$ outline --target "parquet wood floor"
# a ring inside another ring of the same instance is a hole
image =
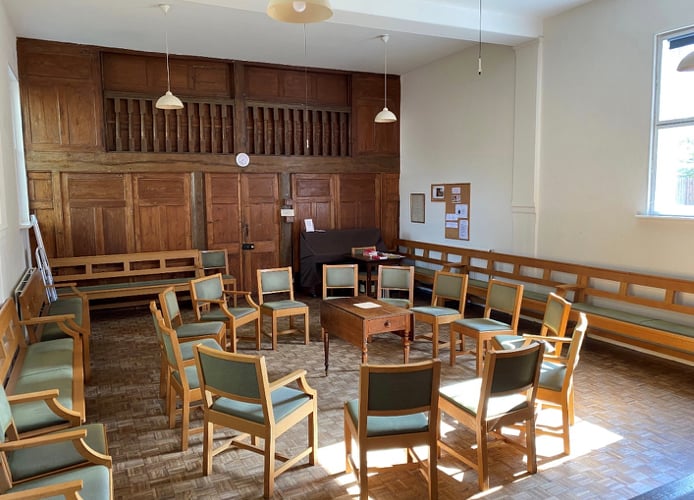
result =
[[[439,461],[439,490],[441,499],[482,498],[504,499],[598,498],[611,499],[632,498],[694,473],[694,368],[588,339],[575,377],[577,422],[572,431],[572,456],[561,456],[561,439],[545,436],[538,437],[539,473],[527,476],[522,456],[505,444],[490,448],[490,491],[479,493],[476,473],[445,454]],[[262,456],[235,449],[214,457],[213,475],[204,478],[201,473],[201,434],[193,435],[187,452],[179,452],[180,426],[169,430],[158,391],[159,356],[150,314],[145,308],[94,313],[92,321],[93,377],[86,391],[88,421],[106,424],[114,468],[115,495],[121,499],[262,499]],[[356,499],[359,490],[354,475],[344,473],[343,402],[357,396],[359,349],[331,337],[330,375],[324,376],[322,346],[318,321],[319,300],[301,297],[311,304],[311,343],[306,347],[298,337],[281,337],[278,351],[271,352],[269,338],[264,338],[264,349],[271,380],[300,367],[308,371],[308,382],[319,391],[319,463],[313,467],[301,465],[277,478],[275,499]],[[416,472],[383,472],[369,478],[371,499],[426,499],[425,480]],[[402,354],[399,338],[388,334],[378,337],[369,347],[370,363],[400,363]],[[474,376],[474,360],[459,357],[456,367],[448,366],[448,351],[442,350],[442,384]],[[278,451],[289,451],[305,441],[306,429],[302,424],[278,440]],[[474,440],[472,433],[443,425],[447,438],[468,449]],[[405,460],[404,452],[370,455],[370,463],[384,465]],[[410,360],[427,359],[432,351],[429,343],[414,343]],[[558,421],[558,412],[549,410],[540,413],[540,420],[549,426]],[[241,352],[254,352],[250,344],[240,343]],[[201,412],[194,412],[192,425],[199,425]],[[524,323],[525,331],[531,331],[535,325]]]

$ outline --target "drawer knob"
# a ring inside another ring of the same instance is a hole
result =
[[[385,327],[390,327],[390,325],[391,325],[389,320],[386,320],[384,324]]]

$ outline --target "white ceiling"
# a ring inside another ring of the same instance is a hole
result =
[[[306,56],[304,52],[304,25],[275,22],[265,14],[267,0],[1,0],[18,37],[35,38],[164,53],[164,35],[168,31],[170,53],[240,60],[378,73],[383,71],[383,46],[378,36],[385,33],[391,34],[388,46],[388,73],[402,74],[475,44],[479,36],[479,0],[330,0],[335,15],[326,22],[306,25]],[[482,0],[482,42],[514,46],[541,36],[542,20],[591,0]],[[171,9],[165,17],[158,3],[170,3]]]

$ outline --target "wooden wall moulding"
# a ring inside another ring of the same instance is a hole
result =
[[[375,124],[374,117],[383,107],[383,77],[369,74],[355,74],[352,79],[354,115],[353,119],[354,135],[355,139],[354,150],[354,155],[367,154],[379,154],[398,155],[400,147],[399,138],[399,122]],[[388,108],[398,116],[400,115],[400,79],[395,77],[389,77],[387,81],[388,89]]]

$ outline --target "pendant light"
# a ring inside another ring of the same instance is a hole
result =
[[[387,43],[389,39],[389,34],[385,34],[378,37],[383,41],[384,45],[384,108],[376,116],[374,120],[377,123],[391,123],[397,121],[396,115],[388,109],[387,104]]]
[[[479,29],[478,34],[479,32],[478,47],[478,75],[482,75],[482,0],[479,0]]]
[[[281,0],[270,0],[266,12],[272,18],[278,21],[292,23],[309,23],[320,22],[329,19],[333,14],[330,4],[328,0],[309,0],[303,1]]]
[[[184,106],[180,99],[174,95],[172,93],[170,89],[170,75],[169,60],[168,37],[168,29],[165,29],[166,66],[167,74],[167,92],[157,100],[155,107],[159,109],[182,109]],[[171,7],[167,4],[160,4],[159,6],[164,13],[165,17]]]
[[[676,70],[682,72],[687,71],[694,71],[694,51],[692,51],[681,60]]]

